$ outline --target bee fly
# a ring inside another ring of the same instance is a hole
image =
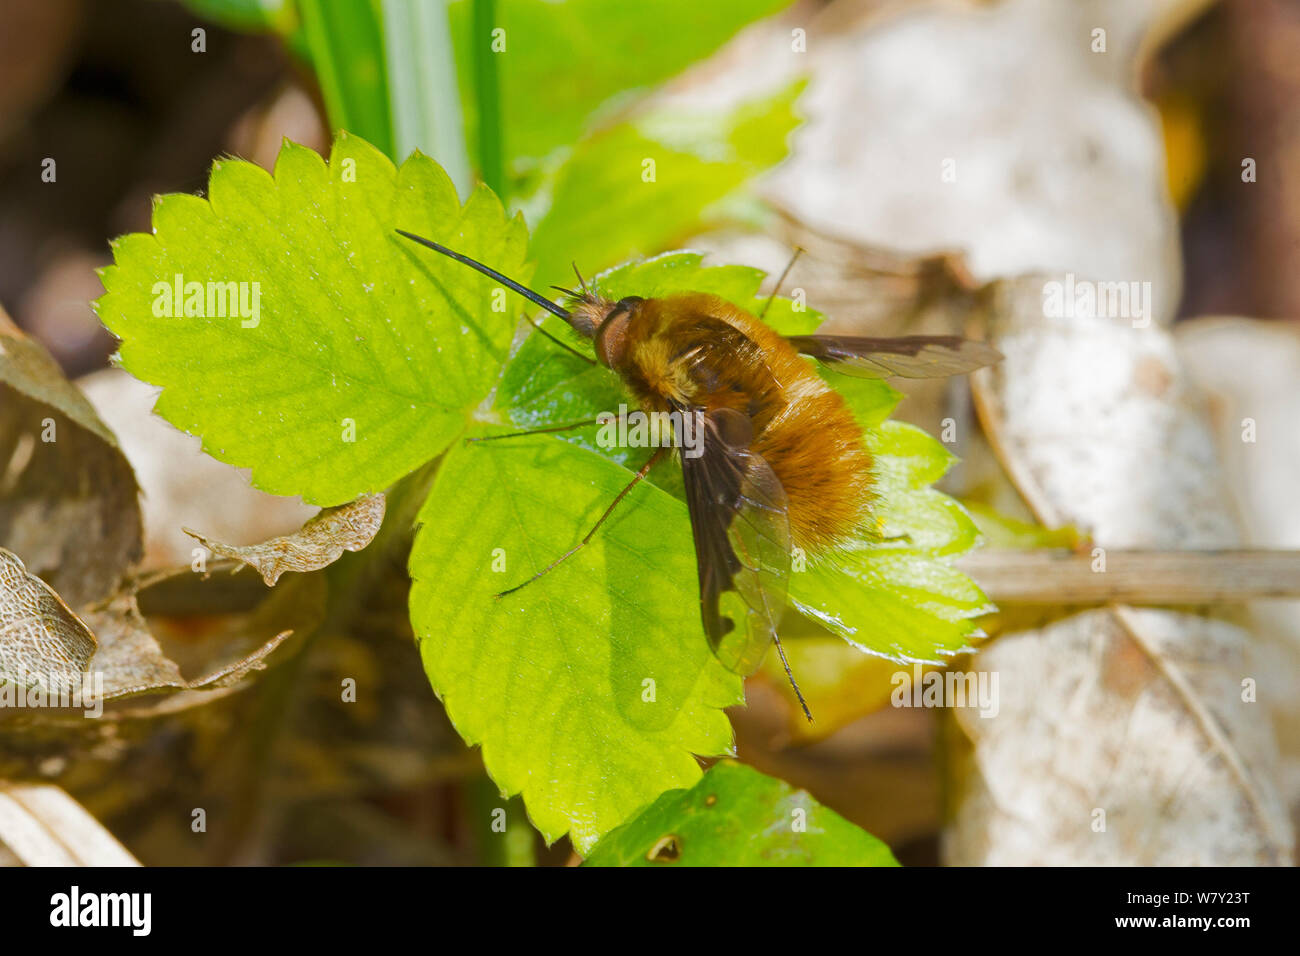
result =
[[[596,362],[616,372],[644,411],[692,418],[703,441],[697,454],[680,456],[697,561],[702,623],[712,651],[727,669],[746,676],[758,668],[769,644],[774,642],[807,719],[812,720],[777,635],[786,599],[792,547],[820,555],[853,538],[869,519],[873,483],[872,462],[859,425],[844,400],[802,356],[810,356],[841,372],[861,377],[933,378],[965,373],[1000,360],[1000,353],[983,343],[952,336],[865,337],[830,335],[781,336],[757,317],[716,295],[686,291],[653,298],[630,296],[614,302],[588,287],[579,274],[579,291],[557,288],[567,298],[563,307],[487,266],[428,239],[398,229],[399,234],[490,277],[563,320],[592,343]],[[621,501],[670,449],[658,448],[575,547],[504,595],[535,581],[585,546]],[[723,592],[734,592],[743,603],[741,626],[719,610]],[[588,421],[491,438],[559,431],[596,423]],[[534,324],[541,333],[587,362],[594,360]]]

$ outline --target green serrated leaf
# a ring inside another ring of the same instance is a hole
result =
[[[589,866],[898,866],[886,844],[814,800],[809,794],[736,762],[718,762],[693,788],[666,793],[628,823],[611,832],[596,847],[585,864]]]
[[[693,755],[717,755],[731,748],[731,730],[721,708],[742,702],[740,680],[716,663],[700,633],[694,563],[685,506],[651,484],[639,485],[591,544],[545,577],[499,600],[493,595],[524,580],[575,545],[629,478],[624,468],[574,446],[541,436],[455,447],[448,453],[424,508],[411,558],[411,615],[427,674],[457,729],[470,744],[481,744],[487,769],[505,794],[523,793],[530,817],[549,842],[567,832],[580,851],[665,789],[691,785],[701,774]]]
[[[988,547],[1007,549],[1038,549],[1077,548],[1086,538],[1075,526],[1068,525],[1053,529],[1045,528],[1035,523],[1023,521],[1000,512],[988,505],[980,502],[964,501],[963,506],[971,515]]]
[[[107,292],[96,304],[103,322],[121,339],[120,362],[137,377],[164,388],[156,410],[180,429],[202,436],[205,450],[224,462],[251,469],[254,485],[328,507],[382,489],[444,450],[491,388],[508,351],[519,309],[494,282],[394,235],[396,226],[440,240],[523,277],[526,231],[521,219],[508,220],[495,196],[481,188],[462,207],[445,172],[417,153],[399,169],[365,141],[343,134],[335,145],[328,165],[310,149],[286,143],[273,176],[242,160],[214,163],[208,198],[166,195],[154,207],[154,235],[132,234],[114,243],[115,263],[101,275]],[[159,297],[180,275],[185,283],[243,283],[249,305],[258,290],[257,317],[223,316],[203,298],[203,316],[155,315]]]
[[[639,254],[654,253],[698,228],[704,211],[786,156],[786,138],[798,123],[793,104],[803,87],[801,81],[770,97],[745,106],[727,115],[702,117],[688,124],[690,132],[673,139],[672,130],[683,121],[678,113],[642,120],[642,125],[620,124],[576,145],[548,188],[551,205],[534,230],[539,282],[544,285],[568,280],[573,260],[592,272]]]
[[[808,564],[807,570],[791,575],[790,600],[796,608],[865,651],[900,660],[938,662],[969,649],[980,630],[973,619],[994,609],[975,583],[949,563],[980,540],[977,528],[958,502],[930,488],[956,458],[923,430],[904,423],[886,421],[864,433],[874,461],[876,540],[862,540]]]

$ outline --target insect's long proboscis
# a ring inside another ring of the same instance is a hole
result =
[[[571,317],[569,312],[554,302],[482,263],[431,240],[400,229],[395,229],[398,234],[472,268],[481,273],[500,282],[507,287],[560,318],[568,321]]]

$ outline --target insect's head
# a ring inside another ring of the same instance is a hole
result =
[[[614,301],[603,296],[583,283],[581,291],[561,289],[566,294],[570,325],[579,333],[592,339],[597,357],[607,367],[616,367],[621,363],[626,346],[626,338],[629,321],[645,299],[638,296],[630,296]]]

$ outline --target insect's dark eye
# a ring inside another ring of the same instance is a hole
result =
[[[609,368],[617,367],[622,361],[626,342],[628,326],[634,309],[645,300],[637,295],[621,299],[615,303],[597,329],[594,336],[597,358]]]

